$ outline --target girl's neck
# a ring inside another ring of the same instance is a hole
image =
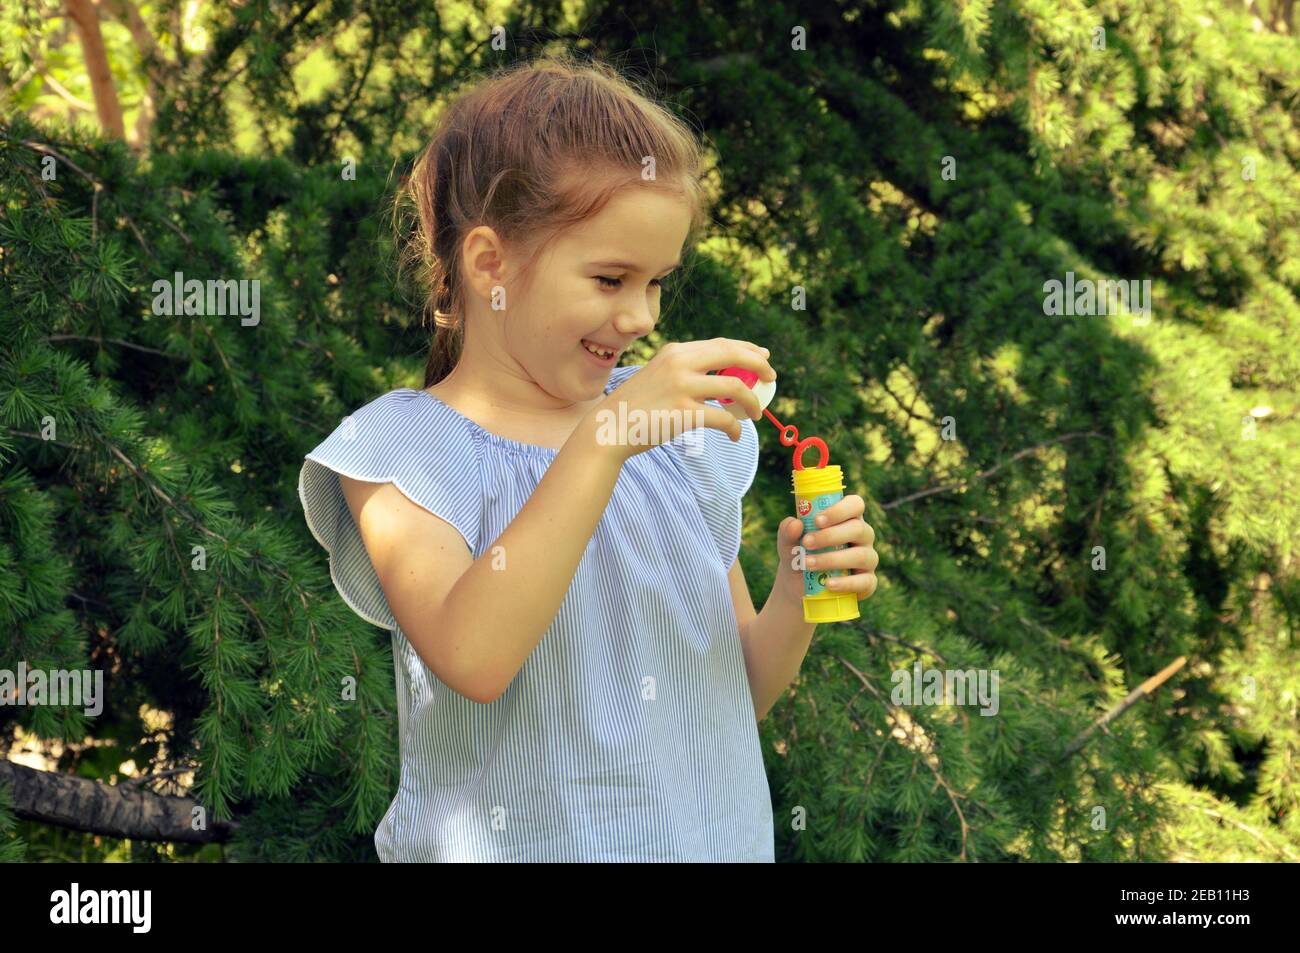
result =
[[[541,389],[535,382],[519,378],[509,373],[498,372],[490,378],[468,373],[462,360],[448,376],[425,390],[443,403],[486,430],[516,441],[557,447],[563,445],[569,434],[605,395],[586,402],[561,402]]]

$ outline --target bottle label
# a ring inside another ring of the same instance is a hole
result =
[[[803,497],[796,497],[796,509],[802,521],[805,534],[817,532],[818,528],[815,523],[816,516],[843,498],[842,490],[821,494],[810,500]],[[826,580],[831,577],[845,575],[845,569],[817,569],[810,571],[805,568],[803,573],[805,596],[816,595],[826,590]],[[837,551],[844,548],[844,544],[837,544],[828,547],[806,550],[805,555],[809,555]]]

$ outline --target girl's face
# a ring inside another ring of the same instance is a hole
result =
[[[660,313],[661,281],[680,264],[680,254],[690,226],[690,211],[684,197],[648,188],[621,189],[598,214],[564,232],[536,259],[530,280],[506,283],[511,297],[504,311],[491,313],[488,347],[506,352],[494,355],[507,369],[512,364],[544,391],[561,402],[589,402],[600,397],[609,376],[626,347],[654,329]]]

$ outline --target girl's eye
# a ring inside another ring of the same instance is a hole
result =
[[[613,278],[605,276],[596,276],[596,279],[605,287],[618,287],[621,283],[622,278]],[[663,287],[664,281],[656,278],[651,280],[651,285],[658,287]]]

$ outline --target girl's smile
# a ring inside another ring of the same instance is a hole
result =
[[[616,349],[604,348],[585,339],[580,340],[580,346],[584,353],[598,366],[608,370],[617,364],[621,351]],[[601,356],[593,352],[593,348],[600,351],[605,356]]]

